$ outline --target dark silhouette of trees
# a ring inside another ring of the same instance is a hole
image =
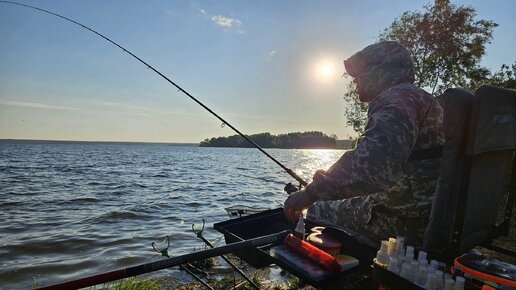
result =
[[[261,133],[248,136],[251,140],[261,147],[264,148],[305,149],[332,149],[336,148],[337,135],[333,135],[329,136],[321,132],[315,131],[310,131],[302,133],[298,132],[285,134],[281,134],[276,136],[269,133]],[[210,139],[206,139],[200,143],[200,147],[243,147],[250,148],[254,146],[238,134],[227,137],[214,137]]]

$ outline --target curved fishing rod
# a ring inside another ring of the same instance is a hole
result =
[[[288,173],[292,177],[298,181],[301,185],[306,186],[307,182],[305,181],[290,169],[286,167],[276,159],[270,155],[257,144],[226,121],[221,117],[185,90],[160,72],[152,66],[125,48],[109,38],[91,28],[80,23],[74,20],[56,13],[37,7],[16,2],[0,0],[0,3],[12,4],[32,9],[52,15],[73,23],[97,35],[121,49],[156,73],[190,98],[202,107],[221,121],[224,125],[228,125],[232,130],[236,132],[273,161]]]

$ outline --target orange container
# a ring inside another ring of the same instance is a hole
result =
[[[339,255],[342,247],[342,243],[341,243],[336,239],[329,235],[321,233],[322,232],[316,232],[311,234],[307,237],[307,241],[311,244],[333,256]]]

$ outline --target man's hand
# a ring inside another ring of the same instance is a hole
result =
[[[291,221],[296,221],[302,213],[302,211],[310,206],[314,203],[309,197],[307,193],[303,190],[292,193],[289,195],[284,204],[284,211],[287,218]]]

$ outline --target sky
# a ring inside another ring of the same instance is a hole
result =
[[[343,139],[356,135],[346,123],[344,112],[347,105],[343,99],[348,79],[341,77],[344,71],[342,61],[377,39],[378,34],[405,11],[421,10],[428,1],[419,0],[303,1],[250,0],[232,1],[178,1],[33,0],[19,0],[22,3],[46,9],[83,23],[117,42],[164,74],[239,130],[247,135],[266,132],[281,134],[292,132],[319,131]],[[18,6],[0,3],[0,139],[163,142],[199,142],[207,138],[234,135],[231,129],[149,69],[113,45],[83,28],[53,16]],[[500,24],[495,30],[482,64],[495,72],[503,64],[515,62],[516,32],[516,1],[506,0],[452,0],[453,4],[472,6],[477,10],[477,19],[488,19]]]

